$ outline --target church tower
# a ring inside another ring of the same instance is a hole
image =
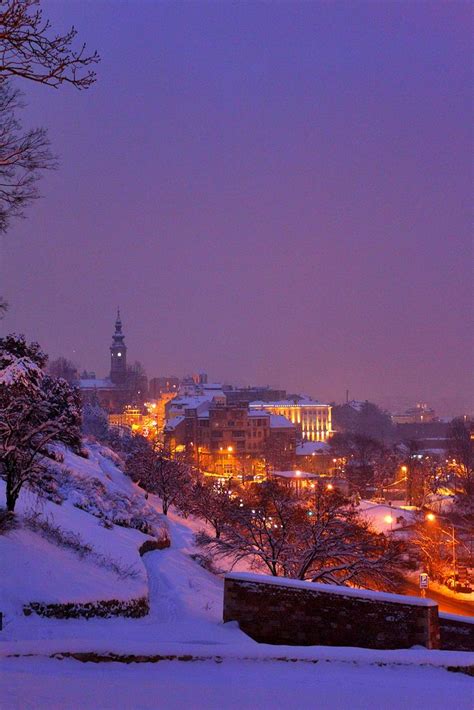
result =
[[[120,311],[118,308],[117,317],[115,324],[115,331],[112,340],[112,344],[110,348],[111,358],[110,380],[115,384],[120,385],[124,384],[126,380],[126,353],[127,349],[124,343],[124,336],[122,332],[122,324],[120,315]]]

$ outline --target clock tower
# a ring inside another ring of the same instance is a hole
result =
[[[110,348],[111,358],[110,380],[117,385],[123,385],[126,380],[126,353],[127,349],[124,343],[124,336],[122,332],[122,324],[120,315],[120,311],[118,308],[117,317],[115,324],[115,331],[112,340],[112,344]]]

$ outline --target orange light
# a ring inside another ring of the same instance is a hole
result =
[[[405,465],[401,467],[401,469],[402,473],[407,473],[407,465],[406,467]]]
[[[388,524],[392,524],[394,519],[393,518],[391,515],[387,515],[384,517],[384,521]]]
[[[433,522],[436,518],[435,514],[431,512],[430,512],[426,514],[426,520],[430,521],[428,522]]]
[[[228,452],[231,453],[233,452],[233,448],[232,446],[228,446],[227,449]]]
[[[333,484],[329,483],[327,485],[327,490],[333,490],[334,487]]]

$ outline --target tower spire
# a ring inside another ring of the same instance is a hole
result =
[[[126,355],[127,349],[124,340],[124,335],[122,331],[122,324],[119,306],[117,309],[117,317],[115,323],[115,331],[112,337],[112,344],[110,348],[111,358],[111,362],[110,379],[116,384],[122,384],[125,382],[126,374]]]

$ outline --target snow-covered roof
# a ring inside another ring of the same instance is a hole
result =
[[[270,428],[283,428],[294,429],[295,425],[288,419],[282,415],[270,414]]]
[[[78,384],[80,389],[114,389],[116,385],[109,379],[97,379],[80,379]]]
[[[185,417],[181,415],[174,417],[166,422],[165,429],[167,431],[173,430],[182,423],[185,419]]]
[[[170,400],[169,409],[178,409],[182,410],[189,409],[194,409],[205,403],[210,403],[210,397],[206,395],[197,395],[195,396],[184,396],[176,397]]]
[[[300,480],[316,479],[320,477],[316,474],[297,470],[296,471],[292,470],[293,471],[273,471],[272,476],[289,479]]]
[[[296,447],[296,455],[304,456],[320,454],[328,454],[330,451],[330,446],[326,442],[310,441],[304,441]]]
[[[260,410],[249,410],[248,412],[248,416],[251,417],[258,417],[258,418],[270,416],[268,412]]]
[[[421,606],[437,606],[436,602],[430,599],[402,595],[398,594],[357,589],[335,585],[324,584],[293,579],[248,573],[242,573],[234,572],[225,575],[225,579],[253,583],[267,584],[284,587],[314,591],[364,599],[368,599],[381,602],[388,602]]]
[[[266,409],[264,408],[293,407],[297,406],[300,407],[329,407],[329,404],[320,402],[309,398],[303,398],[297,401],[291,400],[281,400],[269,402],[258,400],[249,403],[249,408],[259,408]]]

